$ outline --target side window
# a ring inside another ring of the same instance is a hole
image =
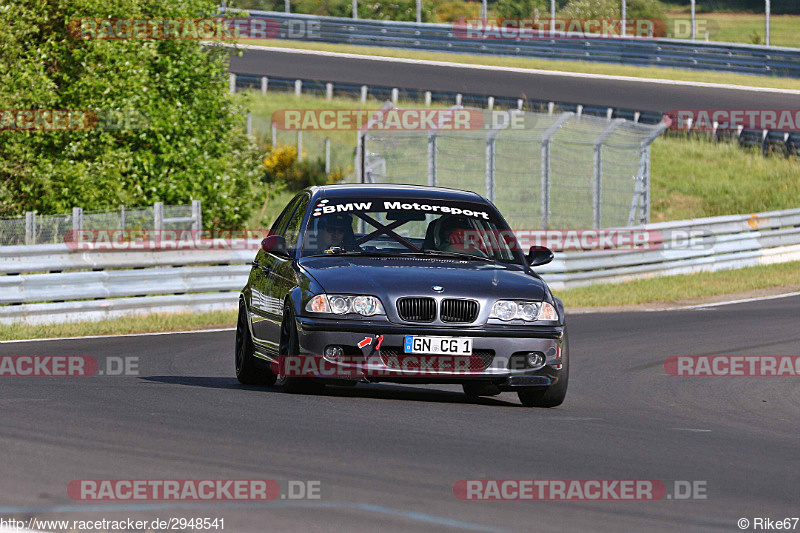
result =
[[[286,242],[287,248],[294,248],[296,244],[300,229],[309,201],[308,196],[304,195],[300,201],[296,209],[286,225],[284,235]]]
[[[286,206],[273,224],[270,230],[270,234],[281,235],[292,213],[297,205],[305,195],[298,195]]]

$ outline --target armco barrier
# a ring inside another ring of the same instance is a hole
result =
[[[238,291],[245,285],[255,253],[253,249],[190,251],[169,250],[131,251],[73,251],[62,245],[0,246],[0,300],[0,323],[24,322],[39,323],[105,319],[145,313],[190,312],[236,309]],[[640,228],[666,237],[677,233],[698,235],[692,247],[669,246],[643,251],[624,250],[557,252],[553,262],[537,269],[554,290],[599,283],[618,282],[659,276],[730,269],[800,260],[800,209],[745,215],[737,215],[649,224]]]
[[[364,20],[262,11],[248,11],[251,17],[270,18],[280,23],[280,37],[296,36],[298,27],[308,29],[305,40],[321,42],[388,47],[431,51],[547,58],[555,60],[571,60],[731,72],[738,73],[800,77],[800,49],[743,44],[702,42],[674,39],[547,39],[540,40],[464,39],[455,34],[453,24],[441,24]]]

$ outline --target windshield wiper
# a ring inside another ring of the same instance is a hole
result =
[[[452,257],[470,260],[478,260],[486,262],[496,262],[496,260],[489,257],[475,255],[466,253],[450,251],[431,250],[427,250],[423,252],[413,252],[414,255],[424,255],[422,256],[432,255],[446,257]]]

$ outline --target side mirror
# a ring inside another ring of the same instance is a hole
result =
[[[273,234],[268,236],[261,241],[261,249],[268,253],[273,253],[279,255],[287,255],[286,242],[283,236]]]
[[[554,258],[553,252],[548,248],[540,246],[534,246],[530,248],[527,259],[531,267],[547,264],[551,262]]]

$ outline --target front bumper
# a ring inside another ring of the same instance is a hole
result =
[[[521,326],[485,325],[478,327],[451,327],[397,324],[384,321],[360,320],[355,321],[318,318],[298,317],[297,322],[300,356],[323,355],[327,346],[335,345],[343,347],[345,355],[343,364],[336,358],[325,358],[326,364],[342,368],[351,380],[370,382],[385,381],[403,383],[460,383],[477,380],[491,383],[502,390],[513,390],[520,387],[547,386],[557,382],[561,369],[564,326]],[[414,366],[404,366],[408,357],[433,357],[439,362],[443,356],[412,356],[403,354],[404,339],[406,335],[429,336],[468,337],[473,339],[473,364],[479,356],[484,365],[457,368],[444,364],[434,364],[418,371]],[[520,363],[521,354],[538,351],[542,358],[541,366],[531,367]],[[359,368],[365,371],[353,373],[353,362],[357,359],[361,362]],[[329,374],[315,377],[332,379]]]

